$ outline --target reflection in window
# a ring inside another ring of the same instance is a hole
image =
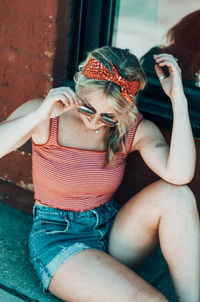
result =
[[[152,55],[155,53],[167,52],[172,54],[179,59],[179,64],[182,70],[183,80],[190,84],[200,87],[200,9],[199,0],[195,0],[188,2],[188,0],[182,0],[180,6],[180,1],[176,0],[154,0],[150,1],[146,0],[121,0],[119,3],[119,13],[117,25],[114,33],[113,46],[128,48],[140,58],[142,58],[143,66],[147,73],[154,73]]]
[[[115,30],[113,34],[113,46],[124,48],[129,48],[136,56],[140,57],[154,45],[158,43],[157,25],[158,19],[158,6],[157,1],[139,0],[121,0],[117,3],[119,4],[118,13],[117,23],[115,26]]]
[[[193,0],[191,1],[185,0],[118,0],[117,15],[114,28],[113,41],[112,45],[123,48],[129,48],[140,60],[148,79],[148,83],[138,99],[138,107],[145,117],[152,120],[160,126],[171,130],[173,117],[171,102],[164,92],[159,81],[154,69],[154,65],[153,54],[167,52],[174,55],[178,59],[178,63],[181,68],[185,93],[188,100],[189,112],[194,136],[200,140],[200,42],[200,5],[199,0]],[[164,72],[169,72],[165,67]]]

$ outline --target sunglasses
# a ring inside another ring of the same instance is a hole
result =
[[[89,116],[97,116],[99,117],[101,122],[105,124],[107,126],[111,127],[115,127],[118,123],[118,122],[114,120],[114,115],[113,117],[108,114],[104,113],[100,114],[101,115],[96,114],[96,110],[94,108],[90,108],[88,104],[84,103],[83,104],[83,105],[77,107],[77,111],[84,115]]]

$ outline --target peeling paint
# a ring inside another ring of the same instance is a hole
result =
[[[53,52],[46,50],[45,52],[44,50],[44,55],[50,58],[54,55],[54,52]]]
[[[29,191],[34,192],[33,184],[32,183],[24,184],[26,183],[22,180],[19,182],[15,183],[15,185],[21,188]],[[8,182],[12,184],[13,184],[13,180],[12,182],[8,177],[7,179],[7,175],[3,175],[5,176],[1,176],[0,179],[1,180]]]
[[[21,181],[14,184],[24,189],[28,190],[32,192],[34,192],[33,184],[31,183],[25,184],[24,181]],[[11,181],[8,177],[8,175],[3,175],[5,176],[1,176],[0,179],[0,180],[12,183],[13,185],[13,181]]]
[[[9,175],[3,175],[5,176],[1,176],[0,179],[4,181],[9,181],[8,176]]]
[[[15,61],[16,57],[14,53],[10,53],[8,56],[8,60],[11,61]]]
[[[19,181],[21,182],[16,183],[16,185],[22,187],[22,188],[33,192],[34,191],[33,186],[33,185],[34,184],[30,183],[25,184],[24,181]]]
[[[8,178],[8,175],[3,175],[5,176],[1,176],[0,179],[0,180],[5,181],[10,183],[14,183]]]

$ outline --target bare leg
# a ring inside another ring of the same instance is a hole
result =
[[[97,250],[90,249],[80,252],[69,259],[57,270],[50,283],[49,290],[55,295],[64,301],[71,302],[149,302],[167,302],[166,298],[149,284],[138,276],[132,271],[109,255]]]
[[[117,216],[110,236],[109,249],[109,253],[121,262],[131,267],[135,266],[143,260],[155,247],[159,238],[163,254],[168,264],[175,289],[178,301],[183,302],[200,302],[200,235],[199,218],[195,199],[190,189],[186,186],[175,186],[160,180],[146,188],[129,200],[121,210]]]

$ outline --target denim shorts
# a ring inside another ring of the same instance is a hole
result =
[[[120,206],[112,198],[112,200],[97,208],[82,212],[65,211],[37,204],[36,203],[33,209],[33,224],[29,239],[30,259],[40,279],[44,292],[48,291],[50,281],[56,271],[61,265],[65,261],[72,256],[83,250],[90,249],[97,249],[107,252],[108,238],[115,217],[120,208]]]

